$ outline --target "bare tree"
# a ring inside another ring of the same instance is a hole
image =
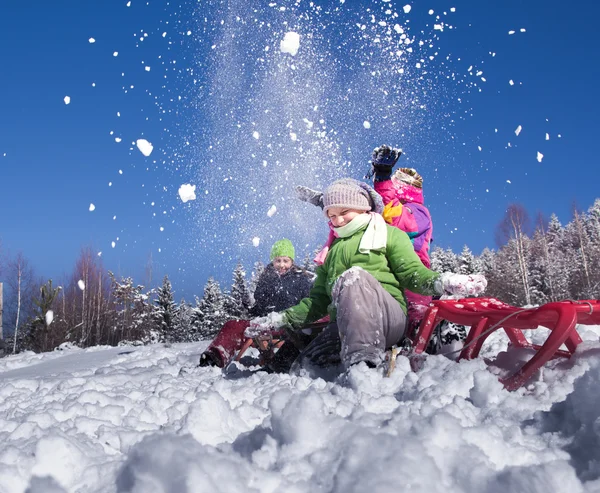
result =
[[[517,257],[519,273],[525,296],[526,304],[531,304],[528,268],[527,235],[531,229],[529,217],[524,207],[519,204],[510,204],[503,219],[499,224],[496,230],[496,240],[499,247],[514,239]]]
[[[9,304],[9,310],[14,321],[14,329],[13,354],[17,349],[17,343],[19,336],[19,328],[31,318],[33,313],[33,294],[37,288],[34,285],[34,273],[28,261],[22,252],[18,252],[14,259],[10,259],[7,263],[7,284],[11,293],[11,298]]]

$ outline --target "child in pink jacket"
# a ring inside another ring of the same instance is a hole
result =
[[[383,215],[387,223],[398,228],[407,233],[420,260],[428,269],[431,265],[429,254],[430,244],[432,240],[433,225],[429,211],[424,205],[423,194],[423,178],[413,168],[400,168],[392,175],[393,168],[401,154],[401,150],[384,145],[374,149],[372,157],[372,174],[374,178],[374,188],[381,196],[385,205]],[[405,290],[408,306],[408,312],[411,328],[413,328],[420,322],[432,298]]]

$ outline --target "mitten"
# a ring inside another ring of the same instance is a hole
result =
[[[323,207],[323,192],[316,191],[304,186],[296,186],[295,191],[298,199],[309,203],[313,205],[318,206],[322,209]]]
[[[272,312],[264,316],[255,318],[250,321],[250,325],[246,329],[244,333],[246,337],[253,338],[269,335],[274,331],[281,328],[287,324],[285,317],[282,313],[276,312]]]
[[[436,290],[441,294],[448,294],[463,297],[468,297],[481,295],[485,290],[487,286],[487,281],[483,275],[477,274],[469,275],[457,274],[449,272],[445,272],[440,275],[436,282]]]
[[[381,181],[390,180],[393,168],[397,162],[402,152],[400,149],[392,148],[386,145],[382,145],[382,146],[375,148],[372,155],[372,172],[375,177],[375,181]]]

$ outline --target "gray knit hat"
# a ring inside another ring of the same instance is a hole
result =
[[[328,209],[335,207],[348,208],[350,209],[364,211],[373,211],[379,213],[383,213],[383,203],[379,194],[371,187],[367,184],[350,178],[346,178],[333,182],[323,193],[323,210],[326,216]]]

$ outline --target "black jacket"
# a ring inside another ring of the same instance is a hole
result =
[[[308,296],[313,281],[313,277],[309,272],[294,265],[284,274],[281,277],[270,262],[259,277],[254,295],[255,303],[250,312],[252,316],[263,316],[273,311],[281,311],[295,305],[302,299]]]

